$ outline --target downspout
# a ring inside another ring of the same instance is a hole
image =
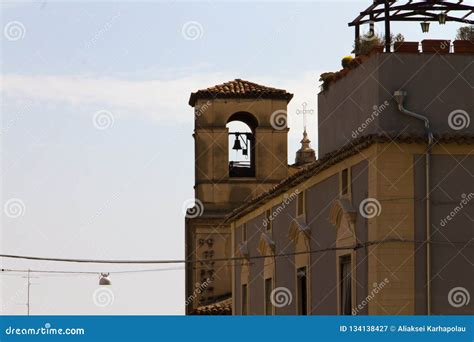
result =
[[[428,140],[428,145],[425,154],[425,187],[426,191],[425,196],[425,219],[426,225],[425,229],[426,239],[426,286],[427,308],[427,315],[431,315],[431,240],[431,235],[430,231],[431,221],[430,208],[431,210],[430,193],[430,167],[431,155],[434,138],[431,129],[429,119],[423,115],[412,112],[403,107],[404,100],[407,95],[407,92],[402,90],[398,90],[394,92],[394,98],[398,105],[399,112],[423,121]]]

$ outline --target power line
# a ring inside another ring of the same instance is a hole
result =
[[[300,252],[280,253],[265,255],[260,255],[224,258],[188,260],[177,259],[173,260],[118,260],[80,259],[58,258],[29,256],[4,254],[0,254],[0,257],[15,259],[46,261],[56,262],[79,263],[113,264],[197,264],[199,263],[204,264],[212,262],[246,261],[253,259],[258,259],[293,256],[303,254],[310,254],[330,251],[345,250],[355,250],[368,247],[374,245],[390,243],[418,243],[425,244],[425,240],[388,239],[387,239],[379,240],[365,242],[350,246],[338,247],[330,247]],[[451,245],[460,244],[466,246],[468,245],[472,247],[474,245],[469,242],[453,242],[431,241],[432,244]],[[91,272],[96,274],[101,272]]]
[[[70,275],[76,275],[80,274],[89,275],[96,275],[101,273],[101,271],[77,271],[55,270],[38,270],[32,269],[28,270],[24,269],[6,269],[4,268],[0,270],[1,271],[0,275],[8,275],[15,276],[15,274],[7,274],[2,272],[13,273],[27,273],[28,271],[32,273],[44,273],[49,274]],[[128,270],[116,271],[109,271],[106,273],[115,274],[121,274],[138,273],[155,272],[166,271],[179,270],[183,270],[184,266],[182,267],[174,267],[155,269]]]

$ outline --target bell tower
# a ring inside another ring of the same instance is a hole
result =
[[[189,100],[189,105],[194,107],[195,127],[193,136],[195,141],[195,207],[187,211],[186,220],[186,299],[186,314],[194,314],[198,308],[224,300],[231,295],[232,287],[231,282],[230,263],[212,260],[232,257],[229,226],[222,223],[224,217],[241,204],[269,189],[288,176],[287,149],[287,105],[293,96],[285,90],[273,88],[239,79],[231,81],[192,93]],[[203,283],[207,285],[204,289],[198,290]]]

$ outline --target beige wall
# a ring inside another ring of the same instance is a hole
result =
[[[222,219],[235,208],[261,193],[268,190],[288,176],[287,153],[287,137],[288,129],[279,130],[272,127],[270,120],[272,113],[276,111],[286,111],[287,105],[286,100],[259,99],[216,99],[212,100],[198,100],[196,104],[194,137],[195,141],[195,198],[202,202],[204,211],[198,218],[186,220],[186,254],[189,261],[208,259],[201,265],[193,266],[189,264],[186,270],[186,298],[193,297],[192,306],[187,308],[188,314],[198,305],[210,303],[232,292],[230,264],[211,260],[225,258],[232,255],[231,240],[229,225],[222,224]],[[227,122],[232,115],[239,112],[249,112],[258,123],[254,131],[256,171],[255,177],[239,178],[229,177],[228,136]],[[196,294],[196,286],[204,282],[207,278],[209,271],[213,272],[213,279],[210,285],[201,293]],[[201,242],[213,239],[213,246]]]
[[[336,251],[310,254],[311,266],[312,314],[337,314],[339,305],[338,256],[352,255],[353,271],[353,310],[365,301],[363,307],[357,310],[358,314],[383,315],[415,315],[415,272],[423,272],[425,265],[421,262],[416,269],[415,230],[415,222],[425,214],[421,211],[415,212],[415,190],[425,179],[415,179],[416,158],[424,153],[425,146],[418,144],[379,143],[373,145],[357,154],[342,161],[286,191],[286,195],[296,190],[313,193],[306,200],[306,221],[311,228],[311,250],[336,247]],[[328,224],[329,208],[338,197],[339,188],[329,187],[327,181],[336,177],[340,181],[340,172],[348,167],[352,176],[352,189],[347,197],[355,213],[354,223],[347,214],[335,225]],[[276,197],[234,222],[231,227],[234,251],[238,248],[240,227],[245,223],[253,229],[248,235],[259,231],[263,213],[267,210],[273,210],[281,204],[285,194]],[[291,223],[286,217],[296,215],[295,205],[288,205],[272,223],[273,235],[276,245],[276,253],[293,252],[294,248],[288,248],[290,241],[288,235]],[[280,258],[276,259],[275,273],[276,287],[283,286],[290,288],[296,301],[295,271],[302,257],[289,257],[294,261],[286,263]],[[463,171],[474,159],[474,151],[470,145],[445,144],[436,146],[433,150],[433,156],[462,157],[455,166]],[[359,205],[364,198],[374,198],[381,204],[377,215],[368,219],[361,216]],[[448,290],[436,285],[433,289],[433,298],[440,302],[446,301]],[[260,263],[250,263],[250,274],[257,275],[265,270]],[[262,279],[254,277],[251,291],[262,293]],[[472,183],[471,176],[465,172],[463,178],[455,179],[456,184],[464,182],[467,190]],[[297,311],[294,300],[286,311],[279,309],[276,313],[292,314]],[[455,227],[465,236],[472,227],[464,220],[464,225]],[[251,297],[250,307],[264,305],[257,297]],[[234,304],[237,314],[240,300],[234,291]],[[240,283],[242,278],[233,269],[233,280]],[[455,267],[465,262],[459,258],[448,266]],[[444,269],[444,263],[433,270],[433,276]],[[453,308],[447,306],[436,313],[451,312]],[[466,214],[474,216],[473,205],[466,209]],[[352,248],[356,243],[363,244],[370,242],[367,247]],[[456,277],[466,287],[463,273]],[[452,255],[439,247],[440,254]],[[255,250],[249,249],[251,256],[259,253]],[[437,174],[441,165],[435,164]],[[451,279],[446,281],[455,284],[456,280]],[[463,251],[464,255],[471,255],[469,251]],[[422,291],[418,296],[425,296],[426,292]],[[327,241],[327,236],[333,236],[332,240]],[[448,177],[451,172],[442,172]],[[364,189],[359,184],[367,184]],[[324,288],[324,294],[318,293]],[[362,285],[366,290],[359,290]]]
[[[247,200],[268,189],[288,175],[287,154],[287,137],[288,129],[277,130],[272,127],[270,120],[272,113],[276,111],[286,111],[287,105],[286,100],[256,99],[215,99],[213,100],[198,100],[196,106],[203,108],[196,119],[196,125],[194,134],[195,142],[196,188],[196,197],[202,200],[206,209],[213,211],[228,211]],[[228,174],[228,130],[226,126],[228,119],[234,114],[240,112],[247,112],[253,115],[258,122],[258,126],[255,130],[255,144],[256,178],[230,178]]]

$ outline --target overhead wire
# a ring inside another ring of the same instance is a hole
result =
[[[104,264],[194,264],[206,265],[212,262],[222,262],[245,261],[256,259],[260,259],[293,256],[303,254],[309,254],[341,250],[355,250],[368,247],[374,245],[390,243],[427,243],[423,240],[410,240],[409,239],[389,239],[370,241],[349,246],[337,247],[330,247],[298,252],[278,253],[266,255],[240,256],[225,258],[215,258],[188,260],[178,259],[146,260],[128,260],[112,259],[108,260],[98,259],[81,259],[61,258],[45,257],[31,256],[7,254],[0,254],[1,258],[41,261],[73,263]],[[471,242],[431,241],[432,244],[452,245],[461,244],[465,246],[473,247],[474,246]],[[85,273],[96,274],[101,271],[72,271],[38,270],[47,273]],[[145,270],[136,270],[112,271],[107,273],[116,273],[151,272],[167,269],[147,269]],[[170,268],[167,270],[173,270],[176,268]]]

